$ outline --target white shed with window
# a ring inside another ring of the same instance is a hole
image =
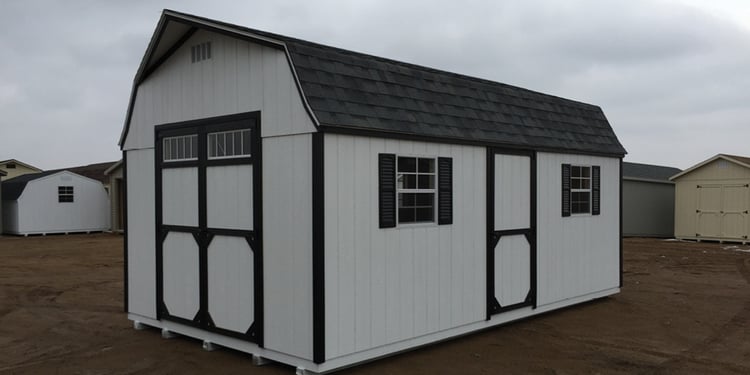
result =
[[[57,170],[19,176],[3,182],[2,198],[3,232],[8,234],[23,235],[103,231],[109,229],[109,201],[107,193],[101,182],[64,170]]]
[[[621,285],[621,160],[625,152],[599,107],[497,83],[344,50],[167,10],[162,16],[137,73],[121,142],[127,182],[126,275],[126,311],[137,326],[148,325],[296,366],[302,371],[322,373],[429,343],[617,293]]]

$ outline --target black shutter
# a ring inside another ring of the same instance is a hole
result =
[[[592,215],[599,215],[600,213],[600,166],[592,166],[591,170],[592,186]]]
[[[562,167],[562,216],[566,217],[571,215],[571,203],[570,199],[571,181],[571,164],[563,164]]]
[[[393,154],[379,154],[379,224],[380,228],[391,228],[396,226],[396,156]]]
[[[438,225],[448,224],[452,224],[452,158],[438,157],[438,185]]]

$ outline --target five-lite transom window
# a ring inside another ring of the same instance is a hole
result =
[[[191,135],[188,135],[163,138],[163,159],[165,162],[176,161],[184,161],[197,160],[198,156],[198,137],[195,133]]]
[[[67,203],[74,202],[74,187],[72,186],[58,186],[58,202],[61,203]]]
[[[247,129],[238,130],[210,133],[208,133],[208,159],[246,157],[251,155],[251,130]]]
[[[397,157],[397,178],[396,183],[398,198],[398,223],[410,223],[435,222],[435,197],[436,193],[435,184],[435,158],[404,157]]]
[[[570,192],[571,196],[571,214],[586,214],[591,213],[591,167],[585,166],[571,166],[571,188]]]

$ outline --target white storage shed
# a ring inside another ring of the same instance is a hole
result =
[[[136,326],[148,325],[296,366],[302,372],[322,373],[492,326],[617,293],[621,285],[621,161],[625,153],[600,107],[497,83],[326,46],[181,13],[165,10],[138,70],[121,140],[126,180],[126,310]]]
[[[64,170],[21,175],[3,182],[2,196],[3,232],[8,234],[23,235],[103,231],[109,228],[109,200],[103,185],[98,181]]]

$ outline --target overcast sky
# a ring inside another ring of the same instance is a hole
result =
[[[750,156],[750,0],[636,0],[620,1],[586,0],[430,1],[382,0],[356,1],[233,1],[69,0],[61,1],[0,0],[0,156],[0,160],[14,158],[46,170],[120,159],[117,143],[125,116],[133,78],[163,7],[330,45],[506,83],[601,106],[628,153],[625,160],[685,168],[721,152]]]

